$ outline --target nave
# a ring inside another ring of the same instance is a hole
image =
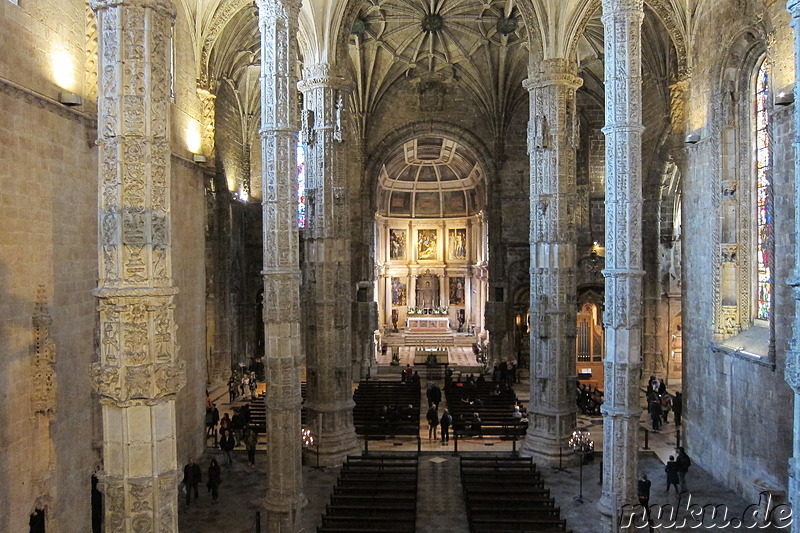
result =
[[[443,446],[439,440],[430,440],[423,411],[420,415],[419,437],[407,435],[384,439],[370,439],[368,457],[395,455],[418,458],[415,531],[422,533],[469,532],[470,528],[459,470],[461,458],[514,457],[513,442],[489,437],[482,439],[466,436],[460,438],[457,453],[451,437],[449,446]],[[202,491],[199,499],[188,508],[180,501],[180,530],[201,533],[224,531],[256,533],[256,512],[262,512],[261,531],[266,531],[263,520],[263,503],[266,492],[264,481],[266,473],[264,437],[262,435],[254,469],[248,465],[245,451],[241,446],[234,451],[233,467],[223,467],[219,504],[213,506],[210,495]],[[564,469],[536,466],[566,524],[566,531],[577,533],[597,533],[601,514],[595,505],[600,496],[600,471],[602,456],[602,418],[579,415],[579,429],[588,430],[595,442],[595,458],[583,465],[581,493],[581,468],[565,453]],[[696,524],[688,514],[685,497],[679,501],[673,494],[665,494],[665,462],[676,446],[676,434],[673,419],[658,433],[650,432],[646,444],[643,431],[651,426],[646,411],[640,419],[639,468],[652,480],[651,505],[681,504],[676,517],[678,523],[687,518],[686,527]],[[343,467],[317,468],[311,453],[303,468],[304,493],[309,500],[302,513],[302,531],[316,533]],[[752,503],[731,492],[720,488],[710,474],[695,465],[686,479],[692,504],[726,505],[729,519],[741,515]],[[233,404],[227,404],[227,391],[219,388],[210,392],[224,413]],[[527,404],[527,379],[513,385],[520,404]],[[209,446],[200,461],[205,469],[212,457],[221,462],[221,452]],[[426,382],[423,378],[420,388],[420,404],[425,405]],[[394,376],[384,376],[380,381],[394,385],[400,381]],[[583,503],[575,501],[582,492]],[[359,442],[364,454],[363,435]],[[509,485],[509,495],[514,493],[514,487]],[[642,390],[641,401],[646,402]],[[444,388],[443,381],[436,382]]]

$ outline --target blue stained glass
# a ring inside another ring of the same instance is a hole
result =
[[[755,138],[756,200],[755,204],[757,225],[756,232],[756,260],[757,264],[756,319],[770,320],[772,293],[772,261],[773,233],[771,170],[771,143],[769,127],[768,102],[769,92],[769,79],[765,63],[761,63],[756,79],[755,94]]]
[[[297,145],[297,187],[298,209],[298,220],[297,218],[298,227],[304,228],[306,224],[306,209],[305,204],[306,198],[305,145],[298,140]]]

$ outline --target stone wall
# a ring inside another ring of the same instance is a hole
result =
[[[91,531],[91,476],[101,465],[102,432],[100,410],[90,379],[90,366],[96,356],[97,320],[95,290],[97,283],[97,196],[98,170],[94,97],[96,90],[96,36],[93,17],[84,0],[53,0],[16,5],[0,1],[0,156],[0,210],[4,226],[0,236],[0,425],[3,437],[0,446],[0,485],[6,488],[0,501],[0,531],[26,531],[30,515],[37,507],[46,509],[48,532]],[[172,225],[174,279],[181,292],[176,298],[179,356],[187,362],[188,386],[180,393],[176,414],[179,439],[179,460],[202,449],[205,379],[203,226],[204,222],[203,175],[196,165],[172,158]],[[184,89],[173,111],[178,118],[173,125],[173,149],[184,158],[190,155],[185,144],[185,125],[199,117],[190,48],[182,47],[177,54],[187,67],[175,85]],[[34,348],[34,314],[54,349],[54,365],[47,364],[48,353]],[[59,92],[66,90],[82,96],[85,104],[72,110],[56,102]],[[34,372],[53,373],[54,387],[48,390]]]
[[[204,449],[204,401],[207,381],[205,329],[205,235],[203,229],[205,222],[205,205],[203,176],[196,166],[173,158],[171,199],[172,205],[172,255],[174,283],[180,289],[175,298],[175,320],[178,326],[177,334],[178,356],[186,362],[186,387],[179,393],[176,403],[177,454],[179,468],[189,456],[198,456]]]
[[[748,125],[745,87],[735,79],[747,79],[747,73],[731,75],[731,69],[744,68],[760,38],[772,32],[773,45],[761,44],[775,66],[773,80],[775,86],[786,80],[786,66],[791,64],[791,34],[783,3],[774,3],[770,15],[757,6],[725,1],[705,4],[696,27],[714,26],[720,31],[698,34],[694,49],[699,51],[695,58],[689,101],[689,131],[698,131],[702,140],[688,149],[688,171],[683,183],[683,333],[685,417],[685,447],[696,463],[729,487],[756,503],[758,492],[752,481],[761,478],[769,485],[785,488],[792,435],[792,393],[782,377],[795,303],[785,282],[792,270],[794,197],[791,148],[791,110],[777,108],[772,116],[775,213],[774,360],[765,352],[761,360],[736,353],[735,347],[725,347],[726,335],[717,335],[720,317],[715,310],[715,302],[720,300],[720,242],[728,242],[729,236],[721,236],[721,203],[726,195],[746,195],[747,183],[739,181],[738,191],[723,190],[723,181],[746,175],[748,152],[737,133]],[[766,341],[770,330],[745,323],[735,326]],[[750,254],[746,239],[737,253]],[[764,17],[763,25],[746,23],[757,17]],[[746,226],[738,228],[739,239],[748,232]],[[753,219],[747,213],[740,220]],[[743,336],[729,342],[738,344]],[[741,40],[747,30],[751,35]]]
[[[0,127],[0,209],[4,226],[0,236],[0,331],[0,425],[3,429],[1,485],[10,489],[0,503],[0,531],[23,531],[35,506],[47,507],[48,520],[72,524],[79,530],[88,532],[90,480],[99,460],[93,444],[93,412],[96,407],[88,374],[95,348],[95,300],[91,291],[96,286],[97,266],[96,148],[92,144],[95,133],[92,121],[81,118],[57,104],[10,89],[0,81],[0,109],[4,110]],[[55,400],[51,414],[35,414],[31,397],[45,385],[33,377],[33,317],[38,287],[42,286],[51,319],[50,338],[55,344]]]

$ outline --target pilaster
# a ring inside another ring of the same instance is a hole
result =
[[[605,380],[605,401],[601,409],[604,420],[603,492],[598,506],[603,516],[602,532],[616,531],[615,520],[616,510],[626,503],[636,503],[635,488],[638,458],[639,382],[641,366],[642,290],[642,197],[641,140],[642,130],[641,71],[641,26],[644,14],[642,0],[603,0],[603,22],[605,30],[605,107],[606,123],[603,131],[606,137],[606,251],[604,275],[606,279],[604,323],[606,339]]]
[[[308,116],[304,129],[307,137],[308,214],[305,232],[305,276],[308,299],[306,334],[308,394],[306,406],[310,423],[315,428],[320,464],[331,465],[342,464],[348,455],[360,451],[353,424],[352,375],[352,311],[354,286],[351,281],[351,228],[343,124],[343,114],[350,87],[328,64],[314,64],[303,69],[303,79],[298,86],[303,93]]]
[[[575,66],[562,59],[550,59],[542,63],[539,70],[524,83],[530,94],[530,120],[528,130],[528,143],[530,158],[530,301],[531,323],[530,345],[531,363],[529,427],[521,452],[536,458],[537,463],[557,465],[560,455],[569,452],[568,440],[576,425],[575,385],[576,289],[575,273],[576,261],[576,161],[577,127],[575,108],[575,92],[582,82],[576,75]]]
[[[264,318],[267,391],[266,399],[268,444],[267,463],[266,530],[275,533],[289,533],[297,530],[301,511],[306,502],[302,489],[301,425],[301,404],[300,373],[304,361],[300,339],[300,282],[296,179],[296,145],[297,123],[295,67],[297,57],[296,38],[300,0],[257,0],[261,41],[261,120],[263,235]]]
[[[99,184],[98,301],[100,338],[99,361],[92,366],[94,387],[102,402],[103,430],[103,472],[99,477],[105,497],[105,527],[108,532],[158,531],[164,533],[177,531],[177,489],[180,478],[176,455],[175,396],[185,383],[184,363],[177,358],[174,294],[171,265],[170,196],[169,87],[170,29],[176,13],[170,0],[93,0],[91,6],[97,15],[100,39],[98,112]]]
[[[795,202],[795,253],[793,274],[787,282],[792,288],[792,293],[795,300],[795,312],[792,337],[786,357],[785,379],[794,392],[793,433],[793,457],[789,460],[788,477],[788,500],[793,509],[800,509],[800,208],[800,199],[796,196],[800,195],[800,108],[797,103],[800,92],[796,78],[794,89],[794,137],[793,144],[794,150]],[[795,74],[800,73],[800,0],[788,0],[787,9],[791,15],[791,24],[794,30],[794,46]],[[800,525],[795,520],[792,524],[792,532],[796,533],[800,532]]]

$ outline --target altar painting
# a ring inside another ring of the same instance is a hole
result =
[[[460,229],[450,229],[448,235],[449,260],[464,260],[467,258],[466,247],[466,231],[465,227]]]
[[[392,304],[394,306],[404,306],[407,304],[407,300],[406,296],[407,292],[405,283],[401,281],[401,278],[393,277],[391,280]]]
[[[449,280],[449,301],[450,305],[460,306],[464,305],[464,293],[465,277],[451,277]]]
[[[437,229],[420,229],[418,232],[418,260],[437,260]]]
[[[406,260],[406,231],[397,229],[389,229],[389,256],[390,260]]]

